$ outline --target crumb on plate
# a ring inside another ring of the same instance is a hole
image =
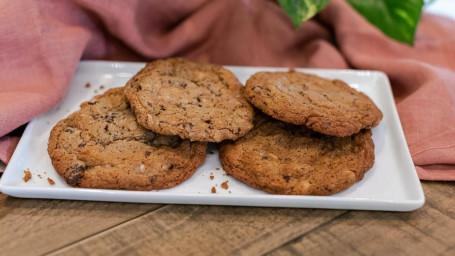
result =
[[[49,184],[54,185],[55,183],[53,179],[52,181],[52,179],[48,177],[47,179],[49,183]]]
[[[221,183],[221,186],[222,188],[227,190],[229,188],[227,179],[225,182]]]
[[[24,170],[24,174],[25,174],[23,178],[24,182],[26,182],[32,178],[32,175],[29,169],[27,167],[27,170]]]
[[[212,185],[211,192],[212,193],[216,193],[216,188],[213,186]]]

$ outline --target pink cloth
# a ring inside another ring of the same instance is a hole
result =
[[[428,15],[423,16],[417,32],[415,47],[410,47],[387,38],[367,22],[343,0],[332,0],[328,7],[314,19],[304,23],[300,30],[295,31],[290,20],[274,1],[252,0],[141,1],[77,0],[68,1],[0,0],[0,115],[0,137],[54,106],[64,95],[80,59],[137,60],[143,61],[172,56],[183,56],[190,59],[228,65],[282,66],[293,67],[372,69],[384,71],[391,80],[398,110],[411,154],[420,178],[431,180],[455,180],[455,87],[452,83],[455,79],[455,21]],[[10,152],[14,143],[5,136],[0,143],[0,152]],[[8,154],[0,153],[0,160],[8,162]]]

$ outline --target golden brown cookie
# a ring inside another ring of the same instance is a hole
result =
[[[348,136],[358,132],[362,129],[369,128],[377,126],[382,118],[382,113],[370,98],[361,92],[355,90],[342,81],[338,80],[329,80],[313,75],[297,72],[260,72],[255,74],[247,80],[245,91],[245,96],[252,104],[260,109],[265,113],[277,119],[290,123],[298,125],[304,125],[313,130],[325,134],[339,137]]]
[[[374,166],[374,146],[370,130],[362,130],[360,133],[342,138],[324,135],[313,131],[303,126],[298,126],[260,115],[255,122],[255,128],[243,137],[234,142],[223,142],[220,147],[220,159],[224,170],[237,179],[252,187],[276,194],[311,195],[330,195],[346,189],[363,178],[365,172]]]
[[[185,141],[176,136],[165,136],[146,130],[138,124],[124,95],[124,88],[116,88],[107,91],[103,94],[81,104],[81,109],[68,117],[58,122],[51,132],[48,147],[48,153],[57,172],[65,179],[68,184],[76,187],[137,190],[149,190],[170,188],[179,184],[189,178],[204,161],[206,153],[207,143]]]
[[[234,140],[246,134],[253,126],[254,111],[252,107],[244,97],[243,92],[243,87],[232,73],[220,66],[216,65],[192,62],[183,59],[177,58],[175,59],[158,60],[150,63],[135,76],[129,80],[125,87],[125,94],[133,109],[139,123],[146,128],[165,135],[177,135],[185,139],[196,141],[219,142],[226,139]]]

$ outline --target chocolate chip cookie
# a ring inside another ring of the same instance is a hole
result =
[[[246,134],[253,126],[254,111],[252,107],[244,97],[243,92],[243,87],[234,75],[229,71],[220,66],[216,65],[192,62],[179,58],[159,60],[150,63],[137,74],[129,80],[125,87],[125,93],[137,118],[138,123],[146,128],[161,134],[170,135],[177,135],[184,139],[189,139],[193,141],[219,142],[228,139],[234,140]]]
[[[254,129],[235,142],[223,142],[220,147],[220,159],[224,170],[237,179],[252,187],[276,194],[309,195],[330,195],[344,190],[363,178],[365,172],[374,166],[374,146],[370,130],[363,130],[357,134],[345,137],[336,137],[324,135],[313,131],[303,126],[297,126],[261,115],[257,119]]]
[[[205,160],[207,144],[202,142],[191,142],[187,140],[183,140],[177,136],[164,136],[145,129],[138,124],[124,95],[124,88],[115,88],[95,97],[91,100],[81,104],[81,109],[68,117],[58,122],[51,132],[48,147],[48,151],[55,169],[66,181],[69,185],[77,187],[113,189],[142,190],[150,190],[170,188],[179,184],[189,178]]]
[[[338,137],[349,136],[363,129],[377,126],[382,118],[382,113],[370,98],[361,92],[357,91],[342,81],[325,79],[314,75],[297,72],[261,72],[255,74],[247,81],[245,91],[245,96],[252,104],[260,109],[265,113],[277,119],[290,123],[298,125],[304,125],[313,130],[324,134]]]

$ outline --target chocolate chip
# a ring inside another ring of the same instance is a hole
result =
[[[86,169],[86,167],[80,166],[73,166],[71,171],[66,179],[67,183],[70,185],[76,186],[79,184],[80,180],[83,176]]]
[[[108,125],[107,124],[104,128],[104,129],[107,133],[108,129]]]
[[[149,102],[147,102],[147,104],[151,109],[153,106],[153,104]]]
[[[163,111],[167,110],[166,109],[163,105],[158,105],[160,106],[160,110]]]
[[[145,153],[145,157],[147,157],[151,155],[151,152],[147,151]]]
[[[104,117],[104,119],[107,121],[105,122],[112,123],[115,118],[117,117],[117,113],[115,112],[111,112],[113,113],[106,114]]]
[[[92,102],[88,102],[89,105],[94,105],[98,102],[94,101]]]
[[[262,158],[263,160],[267,160],[268,158],[268,156],[263,156]]]
[[[83,143],[81,143],[77,146],[80,148],[85,146],[87,144]]]
[[[174,164],[172,164],[170,165],[168,170],[171,171],[174,169]]]
[[[289,182],[291,177],[289,176],[283,176],[283,179],[288,183]]]
[[[205,120],[204,122],[208,124],[211,124],[213,122],[210,120]]]
[[[65,129],[65,132],[68,132],[72,134],[74,131],[70,129]]]
[[[142,86],[140,85],[138,85],[136,89],[138,90],[136,91],[138,91],[142,90]]]
[[[197,102],[201,102],[200,97],[201,96],[197,96]]]

